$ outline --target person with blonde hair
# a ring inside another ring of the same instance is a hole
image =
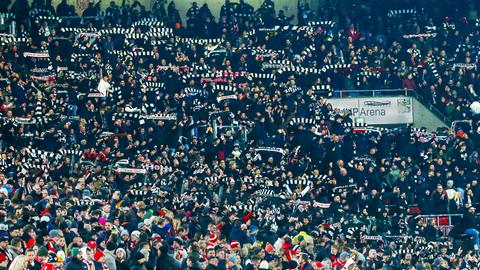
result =
[[[27,264],[28,260],[26,255],[20,255],[16,257],[15,258],[8,269],[9,270],[26,270],[27,268]]]

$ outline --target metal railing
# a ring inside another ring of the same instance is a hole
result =
[[[442,232],[443,236],[447,236],[453,227],[452,218],[456,217],[461,218],[463,218],[463,214],[439,214],[435,215],[420,215],[415,218],[421,218],[426,225],[432,221],[435,223],[433,224],[435,228]]]
[[[333,91],[334,95],[334,97],[365,97],[388,96],[396,96],[400,95],[405,96],[414,95],[414,90],[408,89],[370,89],[364,90],[356,89],[354,90],[335,90]]]
[[[451,132],[456,133],[456,127],[460,124],[468,124],[471,132],[473,129],[473,124],[472,126],[473,121],[471,120],[456,120],[451,123],[451,127],[450,128]]]

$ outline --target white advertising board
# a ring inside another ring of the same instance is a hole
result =
[[[370,125],[397,124],[402,124],[413,123],[413,102],[411,97],[363,97],[361,98],[336,98],[328,99],[328,103],[330,103],[334,109],[338,109],[342,112],[350,110],[352,119],[357,122],[363,122]]]

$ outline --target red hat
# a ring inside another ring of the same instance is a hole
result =
[[[0,253],[0,263],[5,262],[3,261],[7,260],[7,258],[5,254],[4,253]]]
[[[216,243],[218,239],[218,236],[215,234],[211,233],[209,236],[209,242],[214,243]]]
[[[99,260],[106,255],[99,249],[97,249],[93,256],[94,260],[98,261]]]
[[[88,248],[92,249],[96,248],[97,245],[95,241],[92,240],[87,243]]]
[[[281,247],[283,249],[288,249],[292,248],[292,244],[290,243],[284,242]]]
[[[315,266],[319,268],[322,267],[323,267],[323,266],[322,262],[317,261],[316,263],[315,261]]]
[[[240,248],[240,243],[238,241],[234,240],[230,243],[230,248],[232,249],[236,248]]]
[[[34,246],[35,244],[35,239],[31,238],[25,243],[26,249],[28,249]]]
[[[214,244],[209,242],[210,243],[207,243],[206,249],[208,250],[216,248],[215,247],[215,245]]]

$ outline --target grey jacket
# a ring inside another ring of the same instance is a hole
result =
[[[111,251],[107,250],[104,251],[105,255],[105,263],[108,267],[109,270],[114,270],[118,269],[116,267],[115,257],[116,258],[115,254]]]

